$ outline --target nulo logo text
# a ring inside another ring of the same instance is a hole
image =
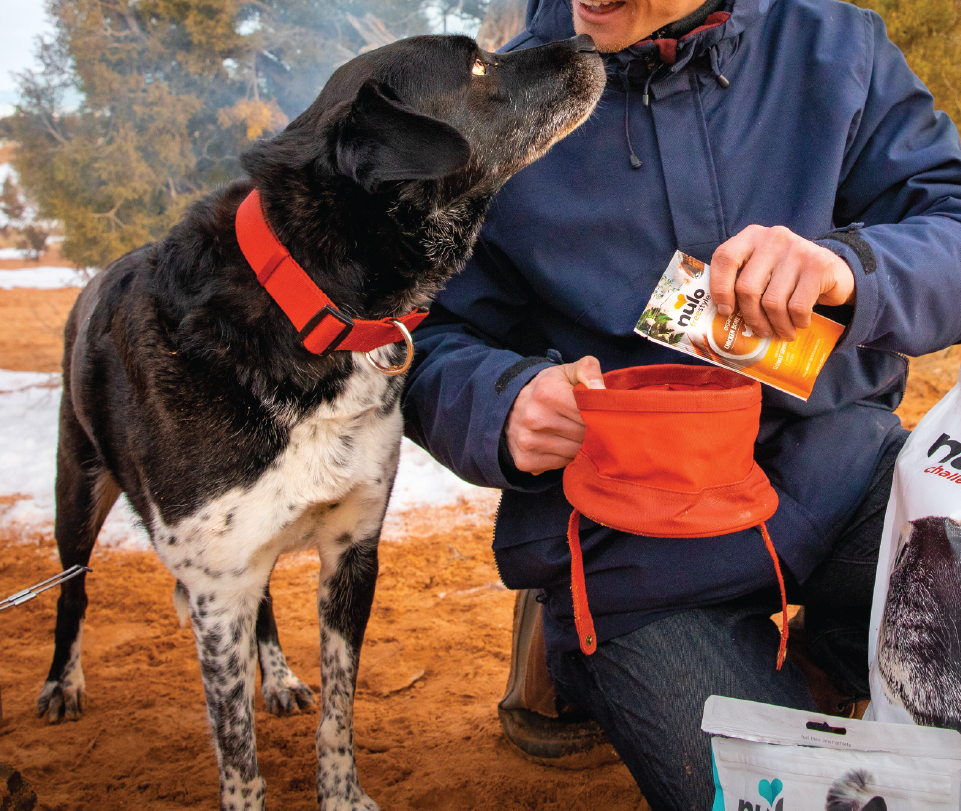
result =
[[[936,440],[929,450],[926,456],[931,457],[941,450],[945,451],[943,458],[935,460],[943,464],[949,462],[951,467],[957,470],[961,470],[961,441],[953,439],[946,433],[942,433],[940,437]]]
[[[767,803],[763,803],[759,802],[755,804],[751,801],[743,799],[739,800],[738,811],[783,811],[784,801],[783,797],[778,797],[781,793],[783,789],[783,782],[779,779],[772,780],[760,780],[758,787],[758,793]]]
[[[697,305],[705,298],[706,290],[698,288],[690,295],[685,295],[686,303],[683,308],[682,312],[678,319],[678,326],[686,326],[690,323],[691,317],[697,309]]]
[[[750,801],[746,800],[739,800],[738,811],[783,811],[784,802],[784,798],[779,798],[773,807],[764,803],[760,803],[754,804]]]

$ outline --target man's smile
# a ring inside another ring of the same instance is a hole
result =
[[[578,0],[579,5],[584,6],[587,13],[596,14],[606,14],[624,6],[623,0]]]

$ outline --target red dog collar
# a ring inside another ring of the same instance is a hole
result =
[[[353,319],[337,307],[309,277],[278,239],[263,216],[259,193],[254,189],[239,206],[235,221],[237,239],[244,256],[256,273],[257,279],[282,309],[299,332],[298,337],[310,352],[324,356],[335,350],[369,352],[377,348],[404,340],[408,345],[408,360],[403,366],[385,369],[371,362],[378,371],[395,374],[405,371],[413,354],[408,330],[413,330],[426,316],[426,311],[416,310],[398,319],[387,318],[376,321]]]

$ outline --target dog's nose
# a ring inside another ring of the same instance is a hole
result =
[[[596,46],[592,38],[586,34],[581,34],[569,40],[576,52],[596,52],[597,50]]]

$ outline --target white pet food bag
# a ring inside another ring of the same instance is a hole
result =
[[[873,602],[869,653],[871,702],[866,719],[947,728],[961,730],[961,380],[917,425],[898,456],[890,499],[887,506]]]
[[[701,728],[712,735],[716,793],[712,811],[958,811],[961,800],[961,734],[955,731],[851,720],[711,695],[706,704]]]

